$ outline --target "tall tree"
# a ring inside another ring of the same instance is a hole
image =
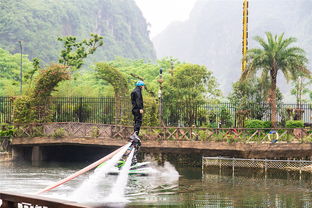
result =
[[[241,80],[245,80],[251,77],[255,77],[257,72],[260,71],[262,72],[262,77],[266,77],[270,81],[269,96],[268,100],[270,104],[272,113],[271,114],[271,119],[273,127],[276,127],[277,123],[277,111],[276,98],[277,80],[278,72],[281,71],[286,79],[287,80],[291,79],[295,80],[299,75],[310,76],[311,72],[306,68],[307,60],[304,50],[298,47],[291,47],[290,45],[296,42],[296,39],[292,37],[284,39],[284,34],[278,35],[273,36],[269,31],[266,34],[267,41],[257,35],[254,39],[259,43],[262,48],[257,48],[249,50],[247,54],[247,69],[243,72],[241,76]]]
[[[163,90],[163,100],[170,117],[177,122],[182,119],[186,122],[185,124],[189,126],[193,125],[200,114],[197,110],[200,105],[205,103],[205,101],[211,101],[216,100],[221,96],[221,92],[218,88],[216,80],[211,71],[207,70],[206,66],[202,66],[193,64],[182,64],[174,68],[173,75],[166,78],[164,83]]]
[[[307,101],[304,98],[304,96],[310,92],[309,90],[309,86],[312,84],[312,80],[305,80],[305,78],[301,76],[299,76],[298,79],[293,82],[293,87],[291,91],[291,94],[296,96],[296,100],[297,108],[300,108],[302,103]]]

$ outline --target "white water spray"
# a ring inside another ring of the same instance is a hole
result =
[[[110,202],[116,202],[121,203],[128,202],[124,196],[125,189],[127,185],[128,180],[128,176],[132,160],[134,153],[134,149],[132,149],[132,150],[126,161],[125,165],[122,168],[116,182],[113,186],[111,193],[105,200],[105,201]]]
[[[98,193],[98,191],[96,187],[98,183],[104,180],[106,175],[120,159],[127,150],[131,144],[132,143],[129,143],[124,146],[122,150],[121,150],[114,156],[109,160],[95,170],[93,174],[89,176],[89,178],[83,182],[81,186],[75,190],[75,192],[69,197],[73,200],[78,202],[89,201],[96,197]]]

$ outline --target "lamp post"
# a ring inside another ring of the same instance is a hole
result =
[[[159,83],[159,90],[158,94],[159,102],[159,118],[161,125],[163,125],[162,114],[162,85],[163,81],[162,76],[163,69],[161,68],[160,67],[159,73],[159,77],[161,77],[157,80]]]
[[[20,63],[20,93],[22,96],[22,88],[23,80],[22,79],[23,75],[22,66],[23,68],[22,64],[23,66],[22,57],[23,53],[22,48],[22,41],[19,41],[20,47],[21,58]]]

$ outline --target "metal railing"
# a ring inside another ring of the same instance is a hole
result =
[[[237,128],[211,128],[189,127],[154,127],[142,126],[140,133],[140,138],[147,140],[177,140],[210,141],[224,141],[229,143],[240,142],[271,142],[277,140],[274,142],[290,142],[295,140],[297,142],[311,142],[312,138],[312,130],[308,131],[307,129],[292,129],[288,128],[272,129],[259,129]],[[85,123],[63,122],[57,123],[32,124],[22,125],[14,125],[15,133],[14,137],[33,137],[48,136],[57,138],[58,137],[73,137],[110,138],[114,138],[127,139],[133,132],[133,126]]]
[[[101,97],[97,98],[81,97],[52,97],[51,102],[51,109],[53,113],[52,122],[80,122],[93,123],[116,124],[123,120],[125,123],[132,124],[131,105],[130,98],[122,98],[118,108],[118,112],[116,112],[115,98],[111,97]],[[167,126],[189,126],[193,125],[200,126],[206,126],[207,123],[216,124],[212,127],[236,127],[238,120],[240,107],[232,103],[207,103],[203,104],[189,103],[178,103],[172,104],[163,102],[163,120]],[[299,108],[302,112],[301,119],[306,123],[312,123],[312,104],[302,104],[299,106],[296,104],[279,104],[277,117],[278,121],[285,120],[285,116],[292,113],[291,110]],[[253,105],[246,106],[248,113],[248,118],[269,121],[271,113],[270,107],[266,102]],[[13,115],[13,97],[0,97],[0,123],[11,123]]]
[[[209,166],[220,167],[218,168],[229,167],[233,169],[238,168],[258,168],[263,169],[268,172],[268,169],[275,169],[286,170],[299,171],[300,173],[303,171],[312,173],[312,161],[302,160],[280,160],[258,159],[249,159],[235,158],[213,157],[203,157],[202,160],[202,164],[203,168],[208,168]]]
[[[13,101],[11,97],[0,97],[0,123],[11,123],[12,121],[13,105]]]

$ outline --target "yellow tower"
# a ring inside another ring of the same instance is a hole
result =
[[[242,49],[242,53],[243,57],[242,62],[242,70],[243,72],[246,68],[247,63],[246,62],[246,56],[248,48],[248,0],[243,0],[243,32]]]

